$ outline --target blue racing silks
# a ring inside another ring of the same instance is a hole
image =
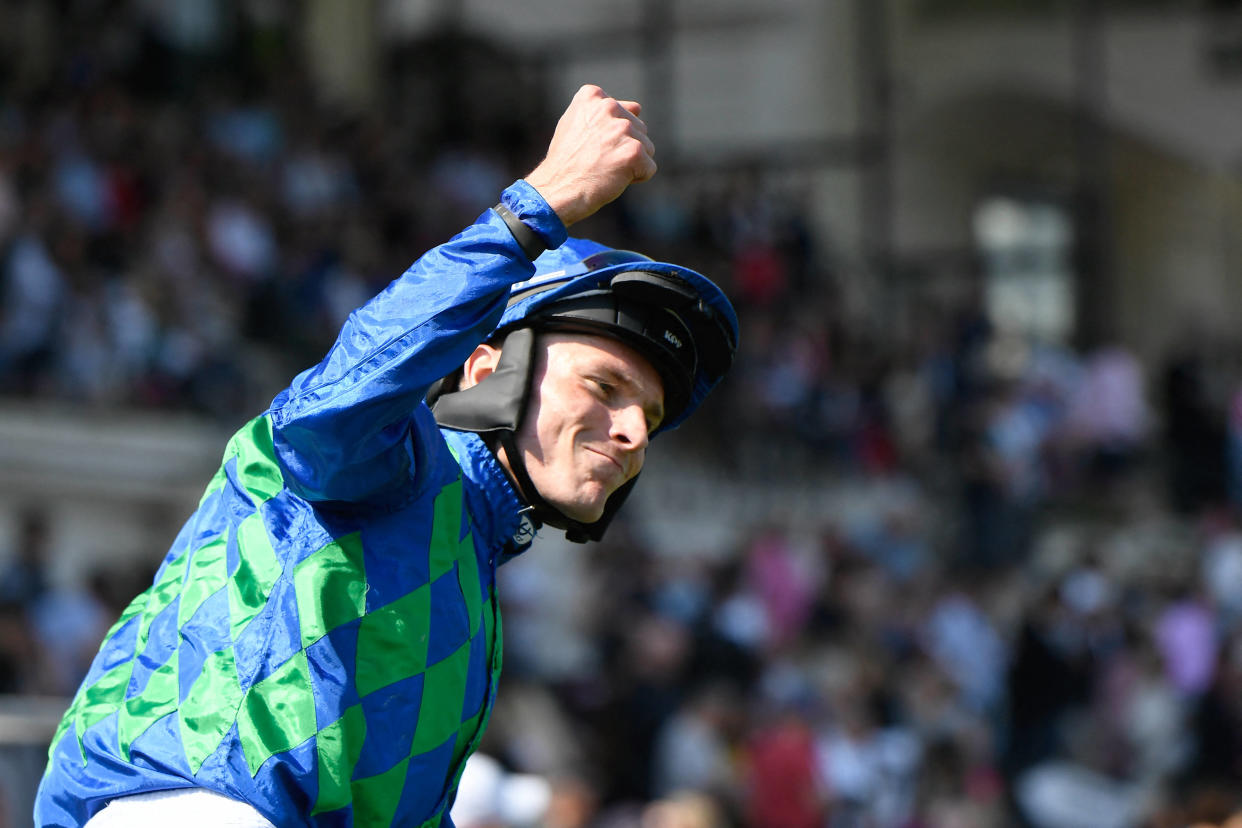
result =
[[[445,826],[463,766],[482,735],[495,698],[502,649],[494,570],[520,530],[522,504],[492,453],[476,435],[439,429],[423,401],[428,385],[458,367],[497,325],[511,284],[530,278],[534,268],[500,217],[490,210],[455,238],[429,252],[350,318],[324,360],[295,378],[264,414],[247,423],[229,441],[221,466],[160,566],[151,587],[133,601],[113,625],[54,737],[34,811],[37,826],[81,826],[111,800],[124,795],[189,787],[206,788],[249,803],[277,826]],[[554,247],[565,241],[565,228],[534,189],[520,180],[505,191],[502,202]]]

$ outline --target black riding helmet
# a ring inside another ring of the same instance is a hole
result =
[[[527,411],[538,332],[571,332],[613,337],[642,354],[660,375],[665,392],[665,417],[653,435],[678,426],[697,408],[730,367],[736,348],[739,326],[731,303],[714,283],[690,269],[654,261],[640,254],[612,249],[587,240],[570,239],[564,244],[537,257],[535,276],[512,287],[506,309],[488,341],[501,346],[501,356],[494,372],[469,390],[453,391],[460,379],[460,370],[438,382],[426,397],[440,426],[480,433],[493,449],[504,445],[515,477],[539,521],[563,529],[570,541],[599,540],[638,478],[630,481],[611,495],[601,519],[589,525],[570,519],[543,500],[531,482],[513,439]]]

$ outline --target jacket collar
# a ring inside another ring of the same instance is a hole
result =
[[[486,545],[488,559],[500,564],[529,548],[541,524],[532,517],[530,508],[521,500],[508,476],[491,450],[476,433],[441,428],[441,432],[458,462],[464,477],[470,483],[465,488],[467,501],[477,533]]]

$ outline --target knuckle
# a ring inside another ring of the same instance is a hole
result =
[[[581,87],[579,91],[578,96],[585,102],[596,104],[607,97],[601,87],[593,84],[588,84]]]

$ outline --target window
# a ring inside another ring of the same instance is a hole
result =
[[[1074,333],[1075,299],[1072,265],[1073,225],[1067,210],[1054,202],[993,195],[981,201],[974,213],[974,241],[982,263],[988,312],[995,324],[1047,342],[1066,343]]]

